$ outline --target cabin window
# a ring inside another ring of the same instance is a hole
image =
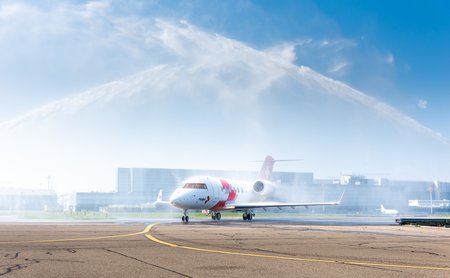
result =
[[[202,183],[186,183],[183,187],[183,188],[198,189],[207,189],[207,188],[206,184]]]

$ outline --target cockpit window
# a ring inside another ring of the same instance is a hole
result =
[[[206,184],[202,183],[186,183],[183,188],[198,189],[207,189],[207,188]]]

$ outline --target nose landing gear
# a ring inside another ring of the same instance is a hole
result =
[[[186,225],[189,221],[189,216],[187,214],[187,210],[184,210],[184,212],[182,218],[182,222],[186,223]]]

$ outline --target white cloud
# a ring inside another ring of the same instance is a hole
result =
[[[357,47],[358,45],[354,40],[344,39],[324,39],[315,43],[313,42],[311,43],[316,44],[319,46],[323,48],[331,48],[335,50],[336,51],[340,51],[344,49]]]
[[[336,73],[344,71],[349,65],[350,64],[346,61],[337,61],[330,67],[329,72],[332,73]]]
[[[273,56],[278,57],[286,62],[290,63],[294,63],[297,59],[295,51],[295,46],[300,44],[285,43],[276,46],[270,49],[266,50],[266,52]]]
[[[417,102],[417,106],[421,109],[427,109],[428,104],[427,100],[421,99]]]
[[[395,62],[394,57],[392,53],[388,53],[387,57],[386,58],[386,62],[391,65],[393,65]]]

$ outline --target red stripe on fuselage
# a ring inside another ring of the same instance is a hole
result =
[[[219,201],[218,203],[211,208],[209,209],[212,211],[214,211],[222,209],[224,206],[225,208],[226,202],[227,201]]]
[[[235,199],[237,194],[235,190],[233,189],[234,190],[230,190],[227,200],[227,201],[231,201]]]
[[[227,201],[231,201],[235,199],[236,197],[236,193],[235,189],[232,189],[228,182],[226,180],[222,179],[220,179],[221,185],[222,183],[222,188],[226,190],[230,190],[229,191],[227,198]]]
[[[221,184],[223,189],[230,189],[230,185],[229,184],[226,180],[222,179],[220,179]]]

